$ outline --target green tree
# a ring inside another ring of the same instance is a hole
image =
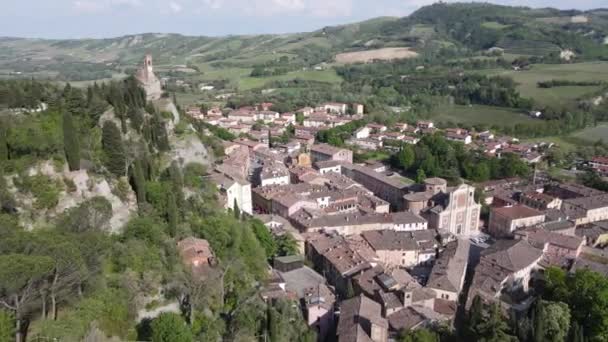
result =
[[[473,300],[467,316],[465,334],[472,339],[479,334],[477,330],[480,325],[484,320],[484,305],[482,300],[480,296],[475,296]]]
[[[266,253],[266,256],[270,259],[274,257],[277,253],[278,249],[277,243],[272,235],[270,231],[261,221],[257,220],[251,220],[251,226],[256,237],[260,244],[264,249]]]
[[[398,341],[401,342],[439,342],[439,336],[434,332],[428,329],[424,328],[420,328],[412,331],[405,331],[401,332]]]
[[[571,342],[585,342],[585,339],[583,329],[579,323],[577,322],[572,322],[571,327],[569,334],[569,339],[567,339]]]
[[[541,300],[539,304],[541,314],[542,324],[538,325],[535,325],[535,330],[537,326],[541,331],[540,336],[542,336],[542,340],[537,340],[540,341],[565,342],[567,338],[570,327],[570,310],[566,304],[561,302],[550,302]],[[535,336],[539,335],[535,331]]]
[[[15,337],[15,319],[13,313],[4,309],[0,309],[0,341],[12,341]]]
[[[124,176],[126,173],[126,155],[122,139],[121,133],[117,126],[111,121],[106,121],[103,126],[102,131],[102,145],[104,153],[104,162],[106,167],[109,171],[117,176]]]
[[[192,333],[187,324],[180,315],[173,313],[162,313],[151,323],[152,333],[152,342],[191,342],[193,339]]]
[[[64,150],[70,171],[80,170],[80,146],[78,138],[78,134],[76,129],[74,125],[72,114],[66,110],[63,115],[63,132]]]
[[[584,332],[586,337],[591,341],[601,341],[608,340],[608,279],[601,274],[585,269],[579,270],[570,276],[560,269],[556,268],[549,268],[546,272],[546,287],[543,297],[548,300],[555,301],[565,301],[569,308],[573,320],[580,325]]]
[[[8,254],[4,255],[0,255],[0,305],[14,314],[15,318],[15,338],[16,342],[22,342],[27,324],[28,314],[38,300],[39,291],[41,290],[42,280],[49,276],[53,269],[53,260],[48,257],[24,255],[22,254]]]
[[[416,181],[419,184],[423,184],[427,177],[425,171],[421,168],[417,170]]]
[[[169,227],[169,234],[172,238],[176,235],[178,223],[179,223],[179,217],[177,205],[176,201],[175,196],[171,191],[167,196],[167,219]]]
[[[475,329],[477,332],[476,340],[481,342],[501,342],[514,341],[516,338],[508,334],[509,327],[505,318],[500,311],[498,304],[492,304],[489,308],[487,314],[487,318],[478,325]]]
[[[277,250],[276,256],[280,256],[295,255],[299,253],[298,245],[297,242],[289,232],[285,234],[281,235],[276,238]]]
[[[415,158],[415,154],[413,149],[410,145],[406,145],[402,147],[402,148],[399,152],[397,158],[399,166],[405,170],[407,170],[414,164]]]
[[[239,207],[236,199],[235,198],[233,205],[233,211],[235,219],[240,220],[241,216],[241,211]]]
[[[146,180],[141,159],[136,159],[132,165],[130,169],[130,175],[133,188],[137,196],[137,200],[140,205],[146,201]]]
[[[0,162],[8,160],[9,156],[8,144],[7,123],[4,122],[0,120]]]

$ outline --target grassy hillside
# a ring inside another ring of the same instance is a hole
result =
[[[152,53],[157,64],[167,70],[181,66],[192,66],[212,72],[233,68],[251,68],[262,65],[271,67],[284,56],[293,68],[309,67],[324,62],[332,62],[338,53],[368,50],[391,47],[408,47],[419,53],[433,53],[444,47],[457,48],[461,51],[475,52],[495,46],[503,47],[510,54],[545,56],[558,53],[562,49],[572,49],[582,59],[608,58],[608,45],[603,43],[608,34],[608,18],[606,11],[598,10],[586,12],[499,6],[486,4],[436,4],[419,9],[408,17],[400,18],[384,17],[353,24],[323,28],[315,32],[293,34],[214,37],[200,37],[153,33],[104,39],[58,40],[0,38],[0,77],[30,76],[63,80],[79,81],[110,78],[117,74],[131,71],[146,53]]]

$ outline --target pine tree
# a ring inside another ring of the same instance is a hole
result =
[[[70,171],[75,171],[80,169],[80,148],[78,138],[78,134],[74,126],[72,114],[66,110],[63,115],[63,134],[64,150],[69,167]]]
[[[102,146],[105,156],[104,160],[106,168],[112,173],[118,176],[124,176],[126,173],[126,156],[122,140],[121,133],[117,126],[111,121],[106,121],[103,126],[102,131]]]

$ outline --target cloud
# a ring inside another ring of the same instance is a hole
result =
[[[98,13],[107,11],[119,8],[130,8],[139,7],[143,5],[142,0],[78,0],[73,2],[73,7],[77,12],[90,13]]]
[[[178,13],[182,12],[183,8],[179,3],[172,1],[170,3],[169,1],[169,6],[172,12],[174,13]]]
[[[353,7],[353,0],[202,0],[202,2],[207,8],[217,10],[224,10],[248,16],[263,16],[265,17],[284,14],[285,15],[295,14],[320,18],[325,17],[339,17],[352,15]]]

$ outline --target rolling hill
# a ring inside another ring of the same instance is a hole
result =
[[[103,39],[57,40],[10,38],[0,38],[0,76],[24,76],[76,81],[108,78],[128,72],[137,64],[145,53],[151,53],[161,69],[219,70],[229,68],[248,68],[275,63],[282,58],[291,67],[308,67],[324,62],[334,62],[336,54],[387,48],[409,48],[421,55],[445,48],[454,48],[458,53],[479,51],[497,46],[512,54],[547,56],[568,48],[585,60],[608,59],[608,10],[602,9],[587,11],[562,11],[548,8],[538,9],[481,4],[440,4],[423,7],[406,18],[381,17],[354,24],[323,28],[314,32],[274,35],[231,36],[221,37],[198,37],[175,34],[150,33]]]

